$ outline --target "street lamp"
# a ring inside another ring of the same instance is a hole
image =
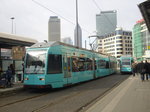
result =
[[[12,21],[12,35],[13,33],[13,20],[16,18],[12,17],[10,18]]]

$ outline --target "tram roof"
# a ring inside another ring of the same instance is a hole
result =
[[[14,46],[30,46],[38,42],[37,40],[31,39],[27,37],[18,36],[18,35],[4,33],[0,32],[0,48],[10,48]]]
[[[30,47],[31,48],[42,48],[49,47],[53,46],[60,45],[71,47],[79,49],[88,51],[101,54],[106,56],[110,56],[107,54],[101,53],[91,50],[90,50],[83,48],[79,48],[79,47],[68,44],[60,42],[61,41],[51,41],[49,42],[40,42],[35,44]]]

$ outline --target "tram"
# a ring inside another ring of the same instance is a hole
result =
[[[39,43],[35,44],[26,50],[25,62],[24,73],[24,87],[27,88],[59,88],[67,86],[85,81],[91,80],[99,77],[106,76],[112,74],[116,72],[117,62],[115,57],[110,56],[82,48],[80,48],[60,42],[51,42],[47,43]]]
[[[120,59],[120,72],[123,73],[132,73],[132,69],[133,57],[132,57],[129,55],[125,56],[121,56]]]

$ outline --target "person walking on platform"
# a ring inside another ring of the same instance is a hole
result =
[[[12,76],[12,72],[9,66],[8,67],[8,68],[6,72],[7,85],[7,86],[11,87],[12,85],[11,80]]]
[[[145,73],[146,79],[147,81],[149,76],[150,70],[148,69],[150,69],[149,65],[150,67],[150,65],[147,61],[146,59],[145,64],[145,71],[146,69]]]
[[[134,77],[137,72],[137,68],[136,70],[137,66],[137,63],[136,62],[132,63],[132,73]]]
[[[10,69],[12,72],[12,80],[11,78],[13,84],[15,81],[15,69],[13,64],[10,64]]]
[[[148,62],[148,78],[150,78],[150,62]]]
[[[139,72],[141,76],[141,80],[144,81],[145,79],[144,75],[146,72],[145,62],[144,64],[142,60],[141,63],[140,62],[137,66],[139,67],[137,67],[138,71]]]

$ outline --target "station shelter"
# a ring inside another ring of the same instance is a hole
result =
[[[23,80],[23,70],[24,64],[25,48],[28,47],[29,47],[34,44],[38,42],[36,40],[25,37],[20,36],[12,34],[2,33],[0,33],[0,76],[1,76],[6,73],[7,68],[12,64],[14,68],[15,71],[14,82],[19,82]]]

